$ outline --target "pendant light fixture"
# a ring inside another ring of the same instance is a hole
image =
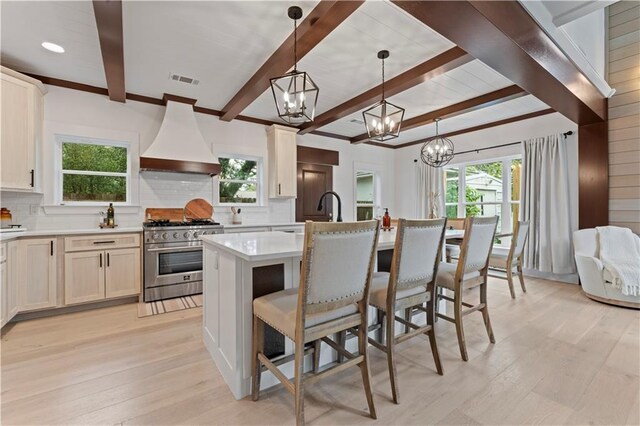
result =
[[[445,137],[439,136],[438,129],[438,123],[440,119],[435,119],[436,129],[436,135],[433,137],[426,140],[421,149],[421,161],[430,166],[437,168],[442,167],[449,163],[454,156],[454,145],[452,141]]]
[[[299,124],[313,121],[314,117],[319,89],[308,74],[297,70],[297,20],[301,18],[303,14],[302,9],[297,6],[291,6],[288,10],[288,15],[294,22],[294,66],[293,70],[282,76],[270,79],[271,87],[279,117],[289,124]]]
[[[386,101],[384,89],[385,78],[384,69],[384,60],[390,56],[389,51],[385,50],[378,51],[377,57],[382,60],[382,100],[375,105],[363,112],[363,118],[369,139],[381,142],[398,137],[405,110]]]

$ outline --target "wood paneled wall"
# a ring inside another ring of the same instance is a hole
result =
[[[640,234],[640,1],[621,1],[608,7],[609,48],[608,79],[610,86],[616,89],[616,93],[609,101],[609,221],[613,225],[628,227]]]

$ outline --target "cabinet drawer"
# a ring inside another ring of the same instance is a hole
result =
[[[98,235],[94,235],[71,237],[65,237],[65,252],[71,252],[120,248],[131,248],[140,246],[140,234],[135,233],[133,234],[120,234]]]

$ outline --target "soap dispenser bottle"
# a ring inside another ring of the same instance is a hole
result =
[[[385,208],[385,211],[382,222],[383,222],[383,228],[390,228],[391,224],[391,218],[389,214],[388,208]]]

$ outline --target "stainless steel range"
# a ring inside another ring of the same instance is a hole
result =
[[[147,302],[202,293],[202,278],[203,260],[202,243],[199,239],[199,235],[219,234],[224,232],[222,225],[211,221],[172,222],[159,220],[144,223],[144,300]]]

